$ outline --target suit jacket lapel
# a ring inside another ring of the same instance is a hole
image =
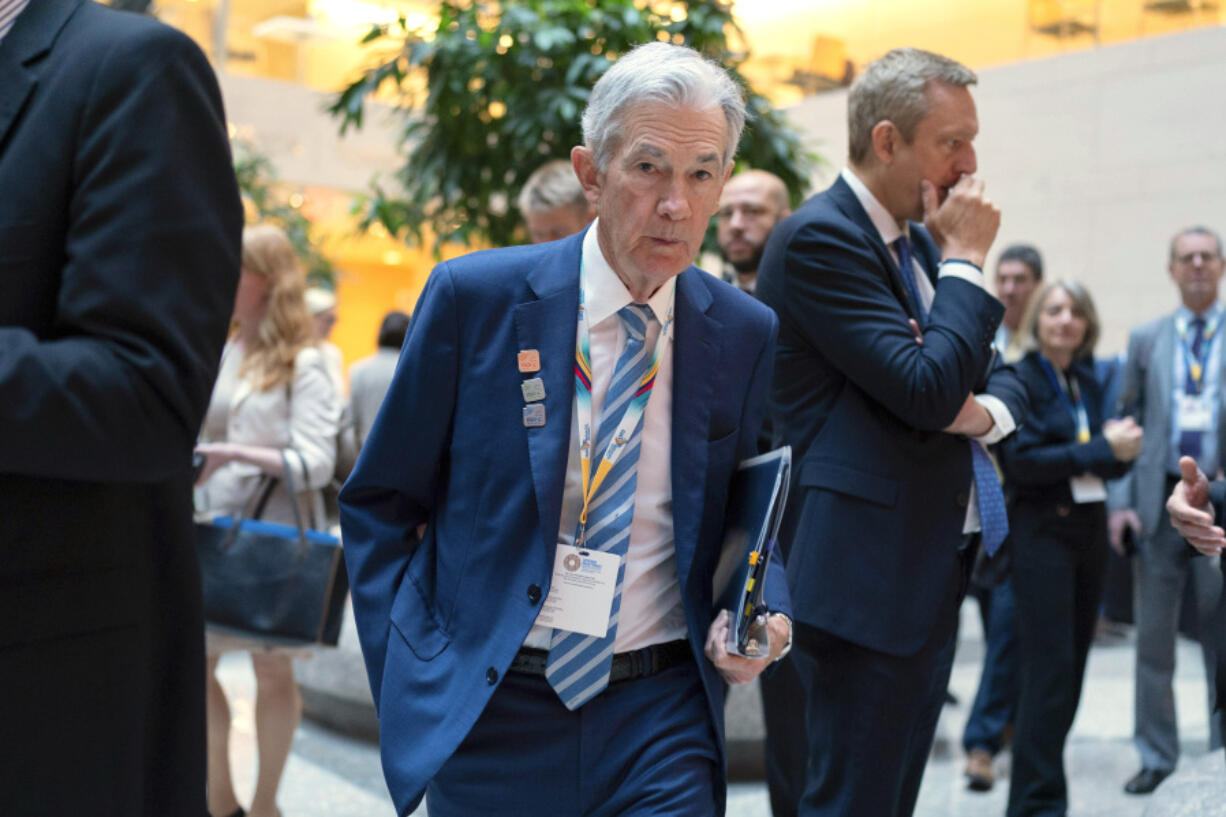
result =
[[[514,313],[518,349],[507,351],[513,361],[519,350],[536,349],[540,354],[541,369],[538,374],[545,386],[545,425],[537,427],[525,427],[532,475],[541,526],[542,539],[548,558],[552,560],[555,547],[571,439],[572,412],[574,393],[574,360],[579,298],[579,267],[583,233],[559,243],[549,259],[528,274],[527,283],[535,299],[517,305]]]
[[[912,243],[916,256],[931,284],[935,287],[937,283],[940,263],[939,250],[934,241],[924,228],[919,223],[911,222],[910,227],[910,233],[912,237]]]
[[[711,296],[700,276],[707,274],[692,266],[681,274],[677,281],[673,351],[671,461],[674,537],[678,579],[684,591],[693,561],[703,513],[706,483],[708,429],[713,385],[710,373],[719,363],[715,339],[720,336],[720,325],[705,313],[711,304]]]
[[[0,43],[0,99],[0,152],[2,152],[7,135],[37,84],[35,73],[28,66],[45,56],[50,50],[60,30],[82,0],[32,0],[15,21],[14,26]]]
[[[1159,422],[1157,432],[1160,436],[1162,451],[1166,452],[1164,459],[1169,456],[1169,444],[1171,425],[1177,419],[1171,415],[1174,380],[1175,324],[1173,316],[1169,316],[1162,321],[1157,331],[1151,353],[1149,364],[1154,377],[1152,388],[1146,399],[1155,402],[1154,408],[1158,412]]]
[[[887,274],[887,282],[896,298],[911,318],[920,321],[918,305],[912,303],[906,286],[902,279],[897,263],[852,189],[840,175],[830,189],[830,196],[838,208],[859,227],[863,230]],[[913,249],[917,242],[912,242]]]

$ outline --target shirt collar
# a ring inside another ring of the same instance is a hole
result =
[[[597,233],[599,218],[592,222],[583,240],[581,262],[586,270],[587,291],[583,294],[588,326],[593,327],[635,301],[625,285],[610,266],[599,245]],[[661,286],[647,302],[660,325],[664,327],[677,283],[675,275]]]
[[[1212,324],[1218,317],[1222,310],[1220,302],[1215,301],[1213,305],[1203,313],[1198,316],[1203,318],[1208,323]],[[1186,324],[1191,322],[1194,318],[1198,317],[1197,313],[1192,312],[1186,305],[1180,304],[1176,311],[1176,318]]]
[[[850,167],[844,167],[840,175],[849,186],[859,202],[865,210],[884,243],[890,247],[900,236],[909,235],[909,231],[899,227],[898,223],[885,207],[878,200]]]

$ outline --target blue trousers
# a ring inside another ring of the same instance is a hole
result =
[[[916,656],[899,657],[877,652],[797,622],[793,654],[809,697],[806,728],[810,745],[806,787],[798,813],[804,817],[911,817],[952,669],[956,638],[951,615]]]
[[[956,643],[956,622],[978,544],[961,552],[957,585],[951,588],[927,642],[915,653],[906,657],[881,653],[796,621],[792,655],[807,693],[806,728],[809,750],[806,787],[798,812],[801,817],[908,817],[912,816],[951,673]]]
[[[794,661],[790,657],[770,668],[759,677],[765,728],[765,767],[772,817],[796,817],[799,803],[805,787],[808,752],[808,743],[805,731],[805,690]]]
[[[984,623],[986,650],[978,690],[964,730],[962,743],[966,751],[978,748],[995,755],[1000,751],[1002,733],[1006,725],[1013,721],[1016,713],[1020,675],[1017,618],[1012,580],[1007,578],[1002,582],[990,588],[975,588],[971,593],[978,598]]]
[[[684,664],[645,678],[615,684],[574,712],[567,710],[543,677],[508,672],[469,734],[427,787],[426,801],[430,817],[541,817],[614,817],[620,815],[686,817],[724,814],[726,790],[707,700],[696,665]]]

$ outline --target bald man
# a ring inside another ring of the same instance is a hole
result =
[[[767,239],[776,224],[791,213],[787,188],[781,179],[773,174],[762,170],[746,170],[732,177],[725,186],[717,215],[717,241],[725,261],[731,265],[734,274],[726,280],[749,294],[754,294],[758,267]]]

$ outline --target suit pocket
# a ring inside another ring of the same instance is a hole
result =
[[[391,612],[391,622],[417,658],[423,661],[432,660],[450,645],[451,636],[438,621],[430,604],[411,572],[407,572],[394,600]]]
[[[810,488],[821,488],[865,500],[884,507],[892,507],[897,503],[898,487],[898,480],[864,472],[841,464],[824,461],[807,461],[802,464],[799,479],[799,486]]]

